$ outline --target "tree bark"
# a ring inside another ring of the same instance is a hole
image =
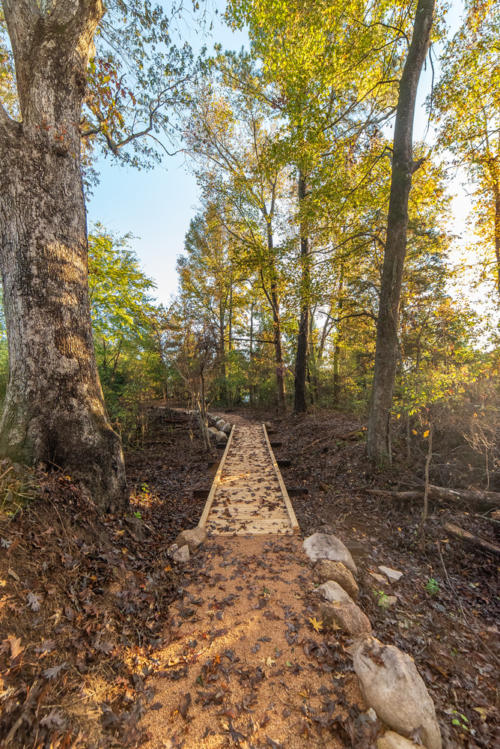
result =
[[[485,551],[500,557],[500,547],[480,537],[475,535],[460,527],[452,523],[445,523],[443,526],[444,531],[456,538],[461,540],[466,543],[475,547],[478,547]]]
[[[500,301],[500,187],[499,183],[495,181],[494,186],[495,208],[494,222],[495,244],[496,267],[497,279],[497,290]]]
[[[435,0],[418,0],[412,38],[400,83],[394,135],[390,196],[377,328],[375,366],[369,415],[367,448],[369,457],[377,463],[391,462],[390,437],[390,418],[398,351],[399,310],[404,261],[406,253],[408,214],[408,202],[413,173],[419,165],[413,161],[412,145],[414,113],[417,89],[421,71],[429,45]]]
[[[301,283],[300,296],[300,313],[295,368],[294,413],[305,413],[307,409],[306,394],[307,358],[310,306],[310,295],[309,242],[303,222],[301,222],[300,239]],[[298,194],[299,206],[303,206],[306,195],[306,178],[300,171],[298,182]]]
[[[103,11],[101,0],[60,0],[45,14],[33,0],[4,0],[3,6],[14,55],[22,121],[11,121],[3,110],[0,121],[0,254],[9,354],[9,380],[0,429],[0,453],[18,462],[59,467],[84,484],[100,507],[117,510],[128,498],[121,442],[111,428],[105,409],[94,356],[88,290],[86,217],[80,166],[80,142],[79,125],[88,61],[93,35]]]
[[[332,404],[334,407],[338,407],[340,400],[341,387],[340,368],[341,344],[341,322],[344,300],[344,262],[341,260],[338,288],[338,296],[336,308],[337,312],[337,327],[335,333],[335,338],[333,358],[333,381]]]
[[[280,303],[276,278],[276,273],[274,259],[274,246],[273,235],[270,221],[268,218],[267,223],[267,241],[271,276],[270,293],[270,299],[272,311],[273,325],[273,335],[275,354],[275,365],[277,389],[277,402],[279,411],[285,411],[285,385],[284,376],[285,370],[283,356],[281,337]]]

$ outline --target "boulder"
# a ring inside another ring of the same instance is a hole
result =
[[[228,438],[227,434],[222,431],[218,430],[216,436],[216,444],[219,445],[227,444]]]
[[[229,433],[230,435],[232,429],[232,425],[230,423],[226,422],[222,430],[225,433],[229,436]]]
[[[338,562],[327,559],[322,559],[317,562],[314,567],[314,577],[317,582],[322,583],[331,580],[336,582],[353,598],[357,597],[359,590],[358,586],[351,572],[342,562]]]
[[[350,602],[336,603],[329,603],[323,604],[320,610],[320,616],[325,628],[330,629],[339,628],[346,632],[353,637],[358,637],[370,634],[372,630],[370,622],[368,618],[360,608],[351,600]]]
[[[321,559],[328,559],[334,561],[342,562],[353,574],[356,574],[357,568],[349,551],[343,543],[335,536],[331,534],[319,533],[315,533],[303,541],[303,549],[311,561],[315,562]]]
[[[322,606],[321,611],[321,618],[324,624],[327,628],[331,628],[335,625],[339,627],[353,636],[359,636],[371,632],[371,625],[369,620],[362,610],[358,607],[344,589],[335,581],[329,580],[315,590],[329,603]]]
[[[399,581],[403,574],[402,572],[389,567],[383,565],[379,565],[378,568],[381,573],[386,576],[390,583],[394,583]]]
[[[392,731],[388,731],[377,740],[377,749],[425,749],[425,747],[421,745],[419,746],[412,741]]]
[[[208,431],[210,434],[212,439],[216,440],[219,431],[216,427],[212,426],[210,426],[209,428],[208,426]]]
[[[207,534],[206,530],[204,528],[196,527],[197,528],[183,530],[177,537],[175,542],[179,548],[187,545],[191,553],[206,540]]]
[[[383,644],[374,637],[366,637],[355,642],[352,650],[355,671],[360,681],[362,692],[367,704],[374,709],[381,720],[388,726],[404,736],[419,736],[427,749],[441,749],[442,745],[440,732],[436,717],[434,705],[411,657],[393,646]]]
[[[336,582],[332,580],[329,580],[316,588],[315,592],[319,594],[327,601],[333,603],[345,603],[352,602],[352,600],[346,591]]]

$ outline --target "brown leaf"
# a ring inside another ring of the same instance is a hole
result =
[[[25,648],[21,646],[21,639],[12,634],[7,636],[6,640],[3,641],[10,646],[10,654],[11,660],[15,660]]]
[[[186,720],[188,711],[191,704],[191,693],[185,693],[180,702],[178,710],[184,720]]]

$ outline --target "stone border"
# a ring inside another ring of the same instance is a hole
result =
[[[384,725],[389,729],[377,739],[377,749],[431,749],[442,749],[442,740],[433,702],[412,658],[393,645],[385,645],[373,636],[371,624],[368,618],[351,596],[356,597],[358,588],[355,578],[357,570],[349,551],[339,538],[329,532],[317,532],[306,538],[303,543],[304,552],[314,567],[316,580],[322,584],[314,590],[326,601],[320,608],[320,617],[328,627],[335,626],[347,632],[354,640],[350,650],[362,693],[368,708],[373,710]]]

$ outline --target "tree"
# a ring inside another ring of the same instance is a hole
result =
[[[464,166],[476,187],[476,204],[474,214],[474,222],[478,234],[484,238],[481,244],[482,262],[494,269],[497,290],[500,302],[500,88],[497,41],[500,33],[500,19],[494,2],[478,2],[471,0],[467,5],[467,15],[463,25],[449,44],[443,57],[443,74],[436,92],[435,99],[440,127],[440,145],[447,152],[451,152],[457,160],[457,166]]]
[[[215,205],[223,206],[219,219],[240,249],[234,262],[256,277],[272,312],[278,408],[282,410],[285,405],[285,367],[282,338],[281,291],[279,265],[280,249],[275,240],[278,206],[283,187],[283,168],[274,160],[272,149],[273,137],[272,124],[265,117],[270,115],[268,106],[254,96],[248,85],[248,80],[256,80],[247,58],[230,60],[228,65],[221,61],[226,87],[222,92],[213,86],[205,88],[193,101],[188,140],[192,153],[201,165],[196,174],[205,197]]]
[[[400,83],[393,142],[391,185],[378,316],[375,361],[369,416],[367,449],[369,457],[378,462],[391,459],[390,434],[390,418],[398,352],[399,309],[407,238],[408,214],[408,204],[413,174],[421,163],[413,161],[413,121],[418,82],[429,44],[434,12],[434,0],[418,0],[412,36]]]
[[[134,116],[127,125],[119,107],[109,106],[106,112],[93,99],[83,117],[89,60],[94,53],[94,35],[101,22],[101,39],[107,32],[102,25],[105,8],[102,0],[3,0],[2,5],[14,60],[17,102],[0,107],[0,253],[9,353],[10,376],[0,428],[0,452],[17,461],[59,466],[84,483],[102,508],[120,507],[128,499],[121,443],[112,430],[105,409],[93,349],[87,278],[87,231],[81,168],[81,131],[89,138],[101,137],[114,153],[140,136],[153,135],[155,116],[164,100],[159,93],[155,101],[144,98],[137,111],[148,114],[145,126],[136,131]],[[140,30],[132,26],[141,14],[139,2],[116,0],[110,4],[127,23],[127,32],[122,35],[140,56],[143,52]],[[109,84],[122,94],[122,83],[109,72],[95,78],[103,94],[101,104],[109,95]],[[161,22],[161,11],[145,8],[146,28]],[[154,89],[159,84],[158,69],[149,68]],[[140,42],[131,42],[138,32]]]

